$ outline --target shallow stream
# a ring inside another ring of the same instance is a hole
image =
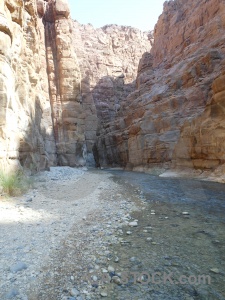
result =
[[[111,284],[107,285],[108,299],[137,299],[176,300],[207,299],[212,300],[225,299],[225,184],[186,179],[161,178],[157,176],[140,173],[117,171],[110,171],[115,181],[120,184],[130,186],[146,204],[145,209],[135,213],[131,216],[138,221],[138,227],[132,227],[128,226],[123,228],[124,239],[121,244],[112,245],[112,253],[118,257],[119,261],[114,263],[115,270],[120,270],[119,276],[124,284]]]

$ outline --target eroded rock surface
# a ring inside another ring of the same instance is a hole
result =
[[[96,165],[98,165],[98,154],[95,147],[96,137],[96,132],[97,128],[102,126],[115,119],[121,108],[121,104],[128,95],[135,90],[137,72],[139,61],[142,56],[143,52],[149,52],[151,47],[149,39],[152,43],[153,39],[151,32],[141,32],[140,30],[127,26],[107,25],[102,28],[96,29],[90,24],[86,25],[82,25],[75,21],[73,22],[73,43],[80,67],[82,80],[81,85],[83,112],[85,112],[85,134],[87,149],[87,158],[88,164],[93,164],[93,151],[96,159]]]
[[[155,41],[150,54],[144,54],[139,66],[139,73],[137,79],[137,89],[132,93],[120,104],[121,108],[116,118],[102,126],[99,132],[98,149],[101,165],[116,164],[135,169],[143,170],[154,166],[166,168],[174,166],[179,167],[190,167],[213,170],[224,163],[224,100],[224,76],[225,54],[224,44],[225,38],[224,30],[225,26],[225,5],[223,1],[187,1],[177,0],[164,3],[164,10],[155,28],[154,37]]]
[[[6,0],[1,3],[0,25],[1,83],[1,151],[1,160],[4,165],[14,165],[32,166],[36,169],[42,169],[54,164],[74,166],[81,166],[87,163],[94,165],[93,145],[95,145],[97,128],[102,122],[111,121],[120,109],[120,102],[131,92],[135,89],[135,81],[139,60],[143,52],[151,50],[147,35],[134,28],[112,25],[96,30],[90,25],[83,26],[71,20],[68,2],[67,0],[48,0],[12,1]]]
[[[55,144],[53,134],[49,96],[48,82],[46,70],[46,63],[44,39],[44,32],[41,19],[37,16],[36,1],[8,0],[0,1],[0,109],[0,166],[13,168],[22,165],[35,170],[46,167],[50,164],[54,164],[56,160],[55,152]]]
[[[183,0],[167,1],[154,31],[154,41],[151,33],[143,33],[136,29],[124,26],[110,25],[95,30],[92,25],[81,25],[71,19],[67,0],[3,0],[0,4],[0,165],[15,167],[20,165],[39,170],[55,164],[74,166],[90,165],[103,166],[122,166],[128,168],[142,170],[157,166],[164,169],[174,167],[214,170],[219,174],[224,173],[225,152],[224,131],[224,101],[225,94],[224,80],[225,52],[224,48],[225,36],[225,6],[224,1]]]
[[[43,16],[43,20],[45,29],[46,47],[47,68],[49,83],[49,90],[52,109],[52,113],[57,155],[57,161],[59,165],[79,166],[85,164],[85,136],[84,131],[85,129],[83,108],[81,103],[80,84],[81,84],[80,71],[77,61],[76,55],[72,46],[72,21],[69,16],[70,12],[67,0],[49,0]]]

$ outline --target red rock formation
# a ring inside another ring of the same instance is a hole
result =
[[[133,28],[113,25],[95,29],[90,25],[83,26],[71,21],[67,0],[5,0],[0,3],[0,164],[18,166],[19,162],[27,167],[33,165],[37,169],[53,164],[76,166],[88,163],[93,164],[94,157],[102,165],[118,165],[134,169],[147,169],[153,166],[166,168],[174,167],[216,170],[215,174],[225,173],[224,110],[225,100],[224,72],[225,60],[225,3],[221,0],[177,0],[164,2],[164,11],[155,27],[153,48],[149,54],[150,45],[147,34]]]
[[[51,101],[53,122],[55,138],[57,150],[58,164],[62,165],[77,166],[85,164],[85,157],[83,157],[83,150],[85,146],[84,125],[84,116],[81,103],[80,88],[81,81],[79,68],[74,50],[72,46],[72,22],[69,16],[69,8],[66,0],[48,0],[46,8],[43,17],[45,29],[46,50],[50,97]]]
[[[155,39],[151,54],[144,55],[140,63],[137,81],[137,90],[129,95],[121,104],[120,114],[112,121],[105,124],[99,132],[98,145],[98,151],[101,157],[101,163],[107,165],[113,162],[126,167],[145,169],[155,166],[169,167],[174,166],[185,166],[211,170],[224,163],[224,129],[225,124],[223,120],[224,112],[223,105],[224,97],[221,73],[224,69],[225,63],[225,50],[224,46],[225,38],[225,6],[224,1],[216,0],[205,1],[201,0],[177,0],[165,2],[164,10],[155,28],[154,39]]]
[[[96,29],[91,25],[81,25],[75,21],[73,25],[73,41],[75,51],[77,55],[82,77],[81,85],[83,110],[85,113],[85,135],[88,155],[87,159],[89,164],[94,164],[94,160],[92,150],[96,140],[96,131],[97,127],[107,123],[115,119],[121,107],[121,103],[126,96],[135,90],[135,82],[139,61],[143,52],[150,51],[150,45],[147,33],[144,33],[137,29],[125,26],[109,25],[102,28]],[[151,39],[151,34],[149,37]]]

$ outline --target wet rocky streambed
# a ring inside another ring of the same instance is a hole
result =
[[[85,172],[72,176],[71,169],[56,169],[54,175],[48,174],[36,180],[38,183],[36,189],[22,199],[16,199],[10,208],[7,200],[1,204],[8,211],[18,208],[18,222],[2,223],[1,246],[0,285],[3,299],[34,300],[84,300],[99,299],[122,300],[220,300],[225,299],[225,184],[187,179],[161,177],[147,174],[114,170],[92,170]],[[18,261],[27,266],[18,272],[9,267],[14,264],[18,265]],[[20,215],[26,217],[27,212],[34,214],[25,222],[20,219]]]
[[[185,179],[160,178],[160,177],[147,174],[113,171],[115,181],[135,187],[137,192],[144,201],[146,205],[142,211],[135,212],[132,217],[138,220],[138,227],[132,227],[128,226],[123,228],[124,241],[112,247],[111,254],[115,253],[120,259],[118,263],[113,263],[115,273],[119,272],[120,279],[117,284],[108,285],[108,291],[111,296],[107,299],[160,299],[164,300],[187,299],[225,299],[225,185],[216,183]]]

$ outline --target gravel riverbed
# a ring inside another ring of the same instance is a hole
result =
[[[133,199],[127,196],[125,191],[109,177],[113,176],[107,172],[95,171],[88,171],[84,169],[75,169],[67,167],[55,167],[49,172],[42,172],[34,177],[34,188],[22,197],[1,199],[0,204],[0,300],[7,299],[34,300],[41,299],[45,300],[68,299],[88,299],[102,293],[104,286],[93,291],[93,286],[85,281],[85,276],[90,273],[92,268],[97,269],[96,261],[99,260],[93,255],[97,253],[107,261],[107,255],[110,244],[117,242],[118,238],[113,235],[125,224],[128,224],[131,218],[129,213],[136,208]]]
[[[188,179],[162,178],[148,174],[110,170],[97,170],[75,169],[67,167],[57,167],[48,172],[42,172],[34,177],[34,188],[22,197],[5,199],[1,197],[0,206],[0,299],[35,300],[96,300],[100,299],[121,300],[225,300],[224,278],[225,272],[225,185]]]

